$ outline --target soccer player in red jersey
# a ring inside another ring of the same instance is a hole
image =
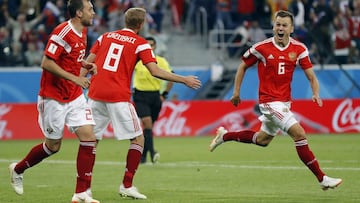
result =
[[[95,13],[92,4],[90,0],[69,0],[68,5],[68,9],[71,19],[58,25],[52,32],[49,38],[44,54],[41,66],[43,70],[41,78],[40,88],[37,107],[39,112],[38,121],[45,138],[44,142],[33,147],[26,157],[19,162],[10,164],[9,169],[13,188],[18,195],[23,194],[23,174],[25,170],[39,163],[44,159],[54,154],[60,150],[65,125],[77,136],[80,142],[76,161],[77,171],[77,178],[75,192],[72,198],[72,203],[84,202],[89,203],[96,203],[100,202],[92,198],[91,189],[90,189],[96,149],[96,139],[93,129],[95,123],[92,117],[92,112],[81,89],[89,87],[90,81],[85,77],[79,76],[82,67],[88,68],[90,72],[95,73],[97,68],[95,64],[88,63],[83,60],[85,54],[87,43],[87,27],[92,25]]]
[[[105,33],[99,37],[91,49],[87,61],[94,62],[98,66],[97,74],[91,77],[91,83],[88,94],[89,98],[89,103],[92,109],[96,125],[94,128],[97,140],[101,140],[105,130],[111,121],[115,136],[119,140],[124,140],[126,139],[131,141],[127,156],[126,167],[122,183],[119,188],[119,193],[124,196],[127,196],[138,199],[146,199],[147,197],[139,192],[136,187],[132,185],[134,176],[140,162],[144,144],[144,138],[141,125],[140,120],[131,101],[131,83],[133,71],[138,60],[141,60],[153,76],[170,81],[182,83],[192,88],[196,89],[200,87],[201,83],[196,76],[181,76],[161,69],[157,66],[155,56],[150,46],[146,40],[137,34],[143,27],[146,15],[146,10],[139,8],[130,8],[125,13],[125,28],[121,30]]]
[[[310,83],[313,94],[312,99],[320,108],[323,104],[319,94],[319,84],[316,76],[313,70],[311,62],[309,58],[308,51],[304,44],[294,39],[290,36],[294,29],[294,16],[289,12],[281,10],[276,13],[274,21],[273,30],[274,36],[258,43],[254,45],[244,53],[236,74],[233,94],[230,102],[236,107],[241,101],[240,96],[240,88],[247,68],[253,66],[256,62],[258,67],[259,87],[259,107],[262,114],[259,119],[262,123],[260,131],[256,132],[248,130],[236,132],[228,132],[224,127],[219,127],[217,131],[217,135],[210,144],[209,149],[212,151],[223,142],[234,141],[253,144],[265,147],[269,144],[280,129],[287,133],[294,141],[297,153],[302,162],[310,169],[320,183],[320,187],[324,190],[337,187],[342,181],[341,179],[328,177],[320,168],[319,164],[309,147],[304,129],[295,118],[290,109],[291,99],[291,87],[292,75],[297,64],[301,67]]]

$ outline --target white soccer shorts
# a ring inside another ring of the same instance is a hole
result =
[[[97,139],[101,140],[105,131],[110,123],[111,122],[114,131],[114,135],[116,139],[121,140],[127,140],[132,139],[142,134],[142,129],[140,120],[138,116],[132,103],[128,102],[117,102],[113,103],[96,101],[89,98],[88,102],[93,112],[93,116],[96,123],[94,130]]]
[[[84,94],[72,101],[67,103],[61,103],[55,100],[48,98],[44,98],[38,95],[38,100],[37,107],[39,115],[38,116],[38,122],[41,129],[45,137],[52,139],[62,139],[65,125],[69,127],[68,128],[73,134],[79,126],[90,125],[95,125],[91,110],[86,100]]]
[[[293,113],[292,113],[290,109],[291,105],[291,102],[267,102],[269,103],[265,103],[259,104],[260,110],[263,115],[259,117],[259,119],[262,123],[261,128],[261,130],[269,134],[274,136],[281,130],[285,132],[287,132],[291,126],[299,122],[295,119],[295,117]]]

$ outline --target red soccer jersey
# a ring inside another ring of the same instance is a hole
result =
[[[70,21],[62,23],[55,28],[51,34],[44,52],[44,55],[54,60],[56,64],[66,71],[78,76],[82,67],[81,62],[85,55],[87,41],[86,36],[86,28],[83,29],[82,33],[78,33],[71,25]],[[42,73],[41,80],[39,95],[45,97],[51,98],[63,103],[69,102],[75,99],[83,93],[81,87],[72,82],[65,79],[59,77],[44,69]]]
[[[96,55],[95,62],[98,68],[98,73],[91,78],[91,84],[89,90],[88,96],[92,99],[105,102],[117,102],[130,101],[131,97],[131,81],[133,72],[136,64],[139,59],[145,64],[152,62],[157,62],[151,48],[147,41],[129,29],[123,29],[116,31],[106,33],[99,37],[91,49],[90,52]]]
[[[245,63],[249,66],[251,66],[258,62],[259,92],[259,103],[262,103],[276,101],[282,101],[286,102],[291,100],[291,84],[292,78],[296,65],[300,65],[303,70],[313,67],[309,58],[308,51],[304,44],[291,38],[289,44],[285,47],[281,47],[275,44],[274,38],[269,38],[252,46],[249,50],[246,51],[242,58]]]

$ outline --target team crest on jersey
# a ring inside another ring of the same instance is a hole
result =
[[[296,52],[290,52],[288,55],[290,60],[293,61],[295,61],[297,57],[297,56]]]

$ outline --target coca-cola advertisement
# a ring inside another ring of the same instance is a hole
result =
[[[246,129],[251,129],[256,131],[260,128],[261,124],[258,118],[260,114],[256,101],[243,101],[238,107],[234,107],[229,101],[180,101],[172,102],[166,101],[163,105],[160,115],[154,126],[154,136],[201,136],[214,135],[216,130],[220,126],[224,126],[227,130],[236,131]],[[324,100],[324,107],[318,107],[312,100],[296,100],[292,102],[291,108],[296,118],[308,133],[332,134],[360,132],[360,99],[335,99],[333,100]],[[29,104],[0,104],[0,139],[4,140],[11,139],[39,139],[44,138],[37,123],[37,112],[35,103]],[[103,137],[113,138],[113,130],[110,124]],[[66,130],[63,138],[76,138]],[[278,134],[286,134],[283,131]]]
[[[154,135],[159,136],[198,136],[215,134],[217,127],[222,126],[231,131],[237,131],[245,129],[259,130],[261,123],[258,118],[261,114],[258,108],[256,101],[243,101],[238,107],[234,107],[229,101],[191,101],[187,102],[165,102],[162,109],[160,116],[154,127]],[[324,100],[324,107],[318,107],[312,100],[297,100],[291,103],[291,107],[292,111],[297,119],[308,133],[341,133],[360,132],[360,99],[348,99],[342,100],[337,99],[333,100]],[[279,134],[287,134],[284,132],[279,132]]]
[[[348,131],[360,132],[360,107],[359,103],[354,101],[355,100],[347,99],[338,105],[334,104],[336,107],[334,114],[333,112],[332,120],[332,124],[331,122],[332,127],[335,132],[350,132]]]

